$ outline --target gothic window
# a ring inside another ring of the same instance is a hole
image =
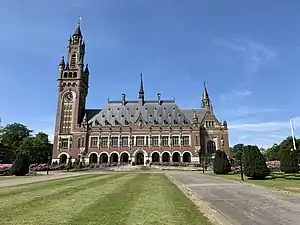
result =
[[[190,144],[189,136],[182,136],[182,145],[185,146],[189,146]]]
[[[112,147],[117,147],[118,145],[118,137],[112,137],[111,139]]]
[[[108,137],[101,137],[101,147],[107,147],[108,145]]]
[[[136,139],[136,146],[144,146],[145,144],[145,137],[143,136],[137,136]]]
[[[94,147],[98,147],[98,137],[91,137],[91,147],[96,148]]]
[[[128,137],[123,137],[121,138],[122,142],[122,146],[128,146]]]
[[[208,154],[212,154],[216,152],[216,146],[214,141],[211,140],[207,142],[207,152]]]
[[[76,65],[76,63],[77,57],[75,53],[74,52],[71,56],[71,61],[70,65],[71,67],[75,67]]]
[[[159,146],[158,136],[152,136],[152,146]]]
[[[77,148],[80,148],[81,146],[81,141],[80,136],[77,141]]]
[[[162,138],[161,145],[164,146],[168,146],[169,144],[169,137],[167,136],[162,136]]]
[[[70,148],[69,147],[69,139],[67,138],[62,138],[61,141],[61,148],[66,149]]]
[[[70,133],[71,131],[72,115],[72,104],[65,104],[63,105],[62,126],[62,133]]]
[[[179,146],[179,136],[173,136],[172,139],[172,146]]]

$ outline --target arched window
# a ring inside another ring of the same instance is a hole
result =
[[[75,53],[74,52],[71,56],[71,61],[70,65],[71,67],[75,67],[76,63],[77,57]]]
[[[208,154],[212,154],[216,152],[216,145],[214,141],[211,140],[207,142],[207,152]]]

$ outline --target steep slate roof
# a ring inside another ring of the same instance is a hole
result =
[[[87,117],[89,124],[92,124],[92,126],[99,125],[105,126],[110,125],[127,125],[137,123],[141,120],[145,123],[149,123],[155,125],[184,125],[191,124],[193,121],[194,111],[196,111],[199,121],[203,119],[207,110],[205,109],[181,109],[176,105],[175,101],[161,101],[160,106],[157,101],[146,101],[143,105],[138,101],[127,101],[125,105],[123,106],[121,101],[109,101],[105,108],[104,108],[92,117]],[[89,116],[93,113],[89,112]]]

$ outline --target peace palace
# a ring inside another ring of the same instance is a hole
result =
[[[75,158],[83,159],[87,163],[108,164],[131,164],[136,165],[140,164],[172,162],[187,163],[199,163],[200,156],[211,157],[217,149],[229,151],[227,121],[220,122],[213,113],[213,108],[205,85],[202,97],[202,101],[198,103],[201,107],[193,109],[180,108],[174,100],[165,100],[161,98],[161,94],[157,92],[157,100],[145,100],[144,95],[143,79],[141,74],[138,99],[134,101],[127,100],[126,95],[122,93],[120,101],[110,101],[101,109],[86,109],[86,100],[88,92],[90,71],[88,65],[84,65],[85,45],[79,24],[68,42],[68,55],[66,59],[62,57],[59,67],[58,90],[58,99],[53,150],[53,162],[66,163],[70,156],[74,162]]]

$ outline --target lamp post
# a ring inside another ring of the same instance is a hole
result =
[[[51,157],[49,153],[48,155],[48,160],[47,171],[47,175],[49,175],[49,168]]]

